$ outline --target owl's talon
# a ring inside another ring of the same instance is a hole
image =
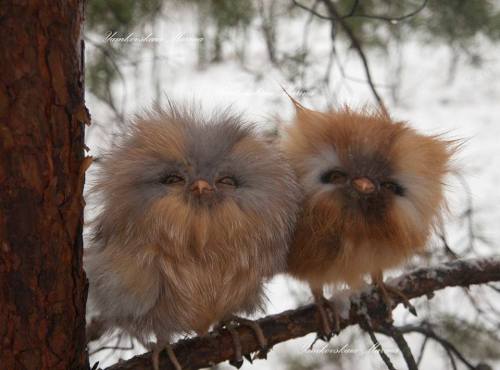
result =
[[[415,308],[409,301],[409,300],[404,293],[403,293],[398,289],[390,285],[383,283],[385,290],[390,293],[401,298],[403,302],[404,307],[408,309],[414,316],[418,316]]]
[[[250,355],[252,354],[244,354],[243,357],[248,360],[252,365],[253,363],[254,358]]]
[[[337,311],[335,305],[321,294],[317,294],[313,293],[320,318],[321,328],[321,332],[317,334],[319,338],[323,340],[328,342],[334,335],[340,333],[340,319]],[[330,316],[328,310],[333,315],[333,320]],[[332,325],[333,324],[334,328],[332,331]]]
[[[386,317],[388,322],[392,322],[393,320],[392,314],[392,310],[394,303],[392,299],[390,298],[385,284],[381,281],[377,280],[378,281],[374,281],[374,284],[381,294],[381,296],[387,311],[386,313]]]
[[[252,329],[254,333],[260,348],[260,350],[254,358],[266,358],[261,356],[265,356],[269,350],[267,338],[265,336],[259,324],[252,320],[236,316],[232,316],[231,319],[236,322],[240,325],[246,326]]]
[[[157,349],[153,349],[151,357],[152,361],[153,369],[155,370],[159,370],[159,358],[160,350]]]
[[[243,362],[243,357],[247,359],[251,364],[255,358],[261,359],[267,357],[268,347],[268,343],[262,330],[258,324],[255,321],[233,315],[226,320],[224,320],[215,327],[218,332],[223,326],[228,330],[232,337],[234,346],[235,354],[234,360],[230,361],[230,364],[238,368],[242,366]],[[242,348],[239,336],[235,328],[237,324],[239,326],[244,325],[249,327],[253,330],[257,340],[261,349],[252,358],[250,354],[242,355]]]
[[[235,326],[231,319],[225,320],[216,325],[215,330],[220,331],[224,326],[230,334],[232,338],[234,351],[235,352],[234,359],[229,361],[230,365],[240,368],[243,364],[242,349],[241,342],[238,333],[235,329]]]
[[[257,351],[253,357],[251,362],[256,359],[267,359],[267,355],[269,351],[268,349],[264,350],[261,350]]]
[[[332,331],[333,336],[334,335],[338,335],[340,332],[340,317],[337,309],[334,303],[334,302],[331,301],[325,298],[324,299],[324,303],[331,312],[333,316],[333,323],[334,327]]]
[[[410,305],[407,307],[411,314],[415,316],[416,317],[418,317],[418,314],[415,308],[412,304],[408,304]]]
[[[229,362],[235,367],[239,368],[241,367],[243,363],[241,342],[239,336],[237,332],[232,325],[233,324],[225,324],[226,328],[229,332],[232,338],[235,352],[234,360]]]
[[[388,312],[388,319],[392,320],[392,309],[394,305],[394,301],[390,298],[389,294],[400,297],[403,302],[404,307],[408,309],[415,317],[417,314],[415,307],[411,304],[406,296],[398,289],[392,286],[386,284],[381,280],[376,280],[374,283],[381,292],[383,301],[387,308]]]
[[[323,304],[323,302],[316,302],[317,307],[320,315],[321,327],[321,331],[322,332],[318,333],[318,337],[323,340],[328,342],[331,339],[332,335],[332,330],[330,326],[330,320]]]
[[[178,360],[170,344],[168,344],[165,349],[171,362],[175,369],[176,370],[182,370],[182,367],[178,361]]]
[[[183,370],[170,344],[166,344],[163,349],[166,351],[170,361],[176,370]],[[161,346],[159,345],[154,345],[152,349],[152,357],[153,369],[156,370],[160,370],[159,363],[160,354],[162,350]]]
[[[241,361],[234,360],[230,360],[229,363],[229,364],[238,369],[240,369],[242,367],[243,363],[243,359],[239,360]]]

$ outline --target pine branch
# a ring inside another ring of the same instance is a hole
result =
[[[500,281],[500,257],[455,260],[435,267],[421,268],[407,273],[386,283],[397,288],[410,299],[422,296],[432,297],[435,291],[456,286],[466,287],[472,285]],[[197,337],[177,342],[172,348],[184,369],[196,369],[210,366],[233,358],[234,353],[231,335],[225,329],[219,334],[212,333],[205,337]],[[270,347],[282,342],[319,331],[317,311],[314,305],[308,305],[296,309],[265,317],[257,321],[260,325],[268,340]],[[339,329],[343,330],[349,326],[365,322],[367,315],[374,327],[382,325],[386,317],[387,310],[381,297],[374,291],[368,291],[361,296],[357,293],[350,298],[350,308],[348,314],[341,315]],[[111,366],[105,370],[151,370],[151,354],[147,353]],[[251,329],[246,327],[240,327],[236,330],[240,336],[243,353],[248,355],[259,350],[259,345]],[[164,370],[173,368],[168,359],[167,355],[163,352],[160,359],[160,368]],[[358,309],[359,301],[365,302],[366,311]],[[401,297],[393,297],[394,307],[401,302]]]

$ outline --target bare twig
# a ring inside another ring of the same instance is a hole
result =
[[[475,247],[475,242],[478,237],[475,232],[474,227],[474,219],[473,221],[474,211],[473,198],[471,189],[467,181],[463,175],[457,173],[456,176],[463,188],[466,196],[466,202],[467,206],[461,218],[465,218],[467,223],[468,237],[469,238],[467,247],[463,254],[469,253],[474,251]]]
[[[330,17],[326,15],[322,15],[321,13],[317,12],[315,4],[312,9],[302,4],[296,0],[292,0],[293,4],[302,9],[305,10],[321,19],[328,20],[332,20],[331,17]]]
[[[368,60],[362,47],[361,41],[358,38],[352,29],[342,16],[339,13],[334,3],[330,0],[322,0],[329,13],[331,21],[338,21],[339,25],[340,25],[351,42],[353,47],[358,54],[362,62],[364,69],[367,81],[372,93],[381,109],[385,112],[387,111],[384,103],[376,88],[372,78]]]
[[[354,0],[350,11],[343,17],[349,17],[354,16],[355,13],[359,5],[360,0]]]
[[[396,22],[411,18],[420,12],[426,7],[428,0],[424,0],[420,6],[412,12],[399,16],[372,15],[366,14],[356,14],[359,5],[359,1],[355,0],[349,12],[345,15],[341,15],[333,1],[329,0],[321,0],[328,12],[328,16],[321,13],[316,9],[316,2],[312,8],[305,5],[296,0],[292,0],[293,4],[298,7],[321,19],[330,21],[332,30],[331,34],[332,44],[332,52],[329,60],[328,67],[331,67],[332,57],[335,53],[335,32],[337,23],[341,26],[361,60],[365,72],[366,80],[375,99],[382,110],[386,113],[386,107],[381,97],[373,80],[367,57],[363,49],[361,41],[357,36],[351,27],[345,20],[349,18],[356,17],[374,19],[391,22]],[[329,74],[327,72],[325,80],[328,82],[328,78]]]
[[[448,347],[443,347],[445,351],[446,352],[453,370],[458,370],[456,363],[455,358],[454,358],[452,353]]]
[[[363,18],[379,20],[393,23],[405,20],[411,18],[419,13],[427,6],[428,0],[424,0],[420,6],[414,10],[406,14],[399,16],[390,16],[374,14],[356,14],[359,4],[360,0],[354,0],[353,4],[350,10],[347,14],[343,15],[339,15],[336,19],[358,18]],[[316,9],[310,8],[296,0],[291,0],[296,6],[313,14],[319,18],[327,20],[331,20],[330,16],[319,13]]]
[[[380,343],[376,337],[374,332],[369,321],[370,320],[366,320],[363,325],[363,327],[368,334],[376,350],[389,370],[396,370],[390,359],[384,351]]]
[[[485,258],[451,261],[435,267],[417,269],[387,283],[395,287],[410,299],[422,296],[430,296],[435,291],[454,286],[465,286],[500,281],[500,257]],[[176,356],[183,367],[191,369],[206,367],[233,358],[234,352],[231,336],[225,329],[222,332],[180,341],[173,346]],[[266,336],[270,347],[282,342],[318,331],[317,308],[313,305],[308,305],[297,309],[284,312],[280,314],[268,316],[257,321]],[[385,322],[387,311],[384,301],[373,291],[362,298],[366,307],[366,313],[370,318],[372,325]],[[114,365],[108,370],[149,370],[151,366],[150,354],[148,353]],[[348,314],[341,317],[339,322],[341,330],[366,320],[365,313],[360,313],[355,303],[360,301],[360,295],[354,295],[350,301],[352,303]],[[250,328],[243,326],[237,329],[241,341],[242,353],[247,355],[260,350],[259,344]],[[447,348],[468,367],[473,366],[451,344],[447,343]],[[160,369],[173,369],[166,354],[162,352],[160,359]],[[400,327],[401,333],[412,332],[413,327]],[[393,297],[394,306],[402,302],[400,297]],[[433,340],[443,339],[435,336]],[[417,326],[414,331],[419,331]]]
[[[429,337],[425,336],[422,343],[419,351],[419,355],[417,361],[417,368],[419,367],[423,359],[423,357],[425,350],[427,343],[428,345]]]
[[[307,54],[308,50],[308,41],[310,29],[310,27],[314,18],[314,14],[310,13],[309,17],[307,19],[303,29],[303,37],[302,41],[301,52],[305,55]],[[305,86],[306,68],[306,63],[304,63],[302,67],[303,67],[300,73],[300,77],[301,85],[303,88]],[[312,9],[314,10],[316,9],[319,2],[319,0],[315,0],[314,5],[313,3]]]
[[[97,353],[105,350],[109,350],[116,351],[116,350],[125,351],[134,350],[135,348],[132,338],[130,338],[130,341],[128,346],[121,346],[122,334],[118,334],[116,342],[114,345],[105,345],[101,346],[90,352],[89,351],[89,356],[91,356]]]
[[[446,235],[444,232],[440,235],[439,236],[443,243],[443,246],[445,250],[445,254],[451,259],[457,259],[458,257],[458,256],[452,249],[449,245],[448,241],[447,240]]]
[[[446,351],[449,355],[452,365],[455,369],[457,364],[453,365],[454,361],[453,355],[457,357],[466,367],[472,370],[476,368],[473,364],[469,362],[455,346],[450,342],[444,338],[435,333],[430,324],[424,322],[423,325],[407,325],[399,327],[400,332],[405,333],[409,333],[414,332],[422,334],[429,338],[433,339],[441,345]]]
[[[270,62],[275,65],[278,64],[276,49],[276,30],[275,28],[277,20],[276,15],[276,8],[277,4],[276,0],[272,0],[269,4],[268,8],[266,10],[266,6],[267,2],[260,0],[257,3],[257,7],[260,15],[262,24],[261,25],[262,33],[263,33]]]
[[[380,332],[393,338],[395,342],[400,350],[404,358],[409,370],[418,370],[417,364],[409,347],[409,346],[400,330],[396,327],[392,325],[388,325],[379,330]]]
[[[405,20],[410,18],[416,15],[422,11],[426,6],[429,0],[424,0],[420,6],[414,10],[406,14],[399,16],[391,16],[371,14],[355,14],[355,10],[359,1],[355,1],[353,7],[350,12],[341,18],[365,18],[385,21],[393,23]]]
[[[328,0],[321,0],[326,7],[329,13],[329,16],[323,15],[315,10],[304,5],[295,0],[292,0],[295,5],[307,11],[321,19],[328,20],[332,22],[332,30],[335,30],[335,22],[338,22],[351,42],[352,46],[356,51],[362,62],[367,82],[374,97],[381,109],[386,113],[386,107],[374,84],[367,58],[362,46],[361,42],[347,22],[345,21],[345,17],[341,16],[332,1]],[[331,32],[332,43],[334,43],[335,32]]]
[[[119,110],[115,102],[111,89],[110,83],[107,84],[106,89],[106,97],[103,99],[99,99],[103,102],[110,108],[117,119],[117,122],[121,123],[125,122],[123,108],[127,99],[126,94],[126,85],[125,78],[120,67],[118,66],[117,61],[117,57],[111,52],[112,48],[108,48],[93,40],[86,36],[85,41],[98,49],[110,63],[113,68],[116,72],[120,81],[123,86],[124,95],[122,99],[122,108],[123,109]]]

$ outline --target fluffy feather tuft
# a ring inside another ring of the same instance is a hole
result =
[[[90,283],[90,296],[99,313],[112,325],[121,327],[143,340],[153,333],[162,341],[168,341],[173,333],[206,332],[212,324],[238,312],[251,313],[258,309],[264,299],[263,282],[285,268],[288,246],[298,210],[300,192],[292,170],[281,156],[253,126],[229,110],[216,112],[209,116],[202,116],[196,107],[180,107],[171,103],[168,109],[158,109],[137,117],[101,162],[97,180],[91,193],[101,208],[93,224],[93,237],[86,252],[85,263]]]
[[[302,217],[298,224],[288,261],[289,272],[297,278],[308,281],[312,287],[317,289],[328,283],[347,283],[354,287],[361,285],[364,276],[398,266],[424,247],[445,206],[443,181],[450,168],[450,159],[457,147],[455,142],[445,140],[438,136],[427,136],[420,134],[403,122],[394,122],[387,114],[367,109],[355,111],[345,107],[336,111],[324,113],[307,109],[301,106],[297,111],[296,122],[286,131],[282,144],[283,149],[296,172],[305,194]],[[367,187],[366,194],[356,190],[355,181]]]

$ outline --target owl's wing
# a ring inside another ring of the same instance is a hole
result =
[[[157,302],[160,292],[160,273],[154,266],[144,267],[141,259],[111,246],[103,248],[89,248],[85,250],[84,264],[89,280],[90,287],[89,292],[89,299],[92,305],[104,316],[111,318],[124,318],[133,317],[137,318],[151,310]]]

